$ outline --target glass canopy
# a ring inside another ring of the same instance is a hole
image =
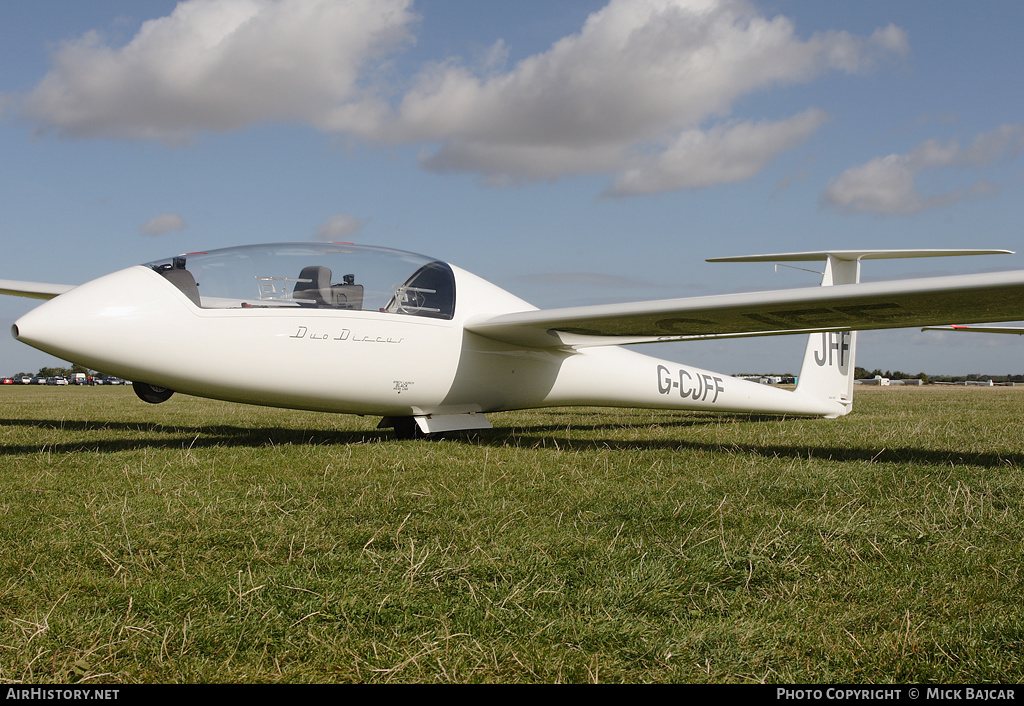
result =
[[[436,318],[449,319],[454,315],[455,291],[454,274],[446,263],[408,252],[383,248],[337,243],[281,243],[234,247],[188,254],[146,264],[188,295],[195,304],[203,308],[259,308],[280,307],[375,311]]]

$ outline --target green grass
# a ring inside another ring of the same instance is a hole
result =
[[[1024,678],[1024,579],[1020,564],[1024,538],[1024,388],[858,389],[854,414],[837,421],[636,410],[563,409],[490,415],[496,429],[433,441],[395,441],[371,419],[239,406],[179,396],[160,406],[144,405],[126,388],[13,388],[0,389],[0,682],[547,682],[1020,683]]]

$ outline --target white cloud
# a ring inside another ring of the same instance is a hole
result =
[[[140,233],[147,235],[161,235],[173,232],[180,232],[189,226],[179,214],[162,214],[151,219],[140,227]]]
[[[363,228],[363,222],[353,216],[346,214],[339,214],[331,217],[317,227],[316,234],[319,239],[326,241],[338,241],[356,234]]]
[[[545,52],[524,59],[508,73],[480,78],[458,65],[443,65],[423,75],[416,87],[403,97],[389,131],[390,138],[435,143],[438,147],[421,158],[422,167],[432,170],[478,172],[491,181],[556,178],[581,174],[618,173],[609,194],[622,195],[685,189],[750,178],[782,151],[793,149],[824,122],[824,115],[814,110],[777,123],[718,124],[739,97],[780,84],[808,81],[831,69],[856,73],[870,69],[883,58],[906,52],[906,35],[892,25],[864,39],[839,32],[816,35],[805,42],[796,37],[792,23],[784,17],[766,18],[743,0],[614,0],[590,17],[580,33],[562,39]],[[638,163],[637,153],[655,153]],[[699,155],[700,162],[686,162]]]
[[[979,180],[967,187],[928,196],[922,194],[917,185],[918,176],[922,173],[945,169],[966,170],[989,166],[1001,159],[1016,157],[1024,148],[1024,125],[1005,125],[993,131],[980,134],[965,148],[956,140],[945,143],[933,140],[926,141],[907,153],[875,158],[865,164],[851,168],[832,180],[822,194],[822,202],[834,210],[853,213],[870,213],[878,215],[905,215],[947,205],[969,197],[991,193],[995,187],[987,181]]]
[[[411,0],[185,0],[168,16],[147,22],[127,46],[112,49],[92,33],[65,44],[55,53],[53,68],[23,103],[23,114],[64,136],[130,138],[186,141],[199,132],[235,130],[259,122],[293,122],[373,142],[424,145],[420,164],[429,171],[478,173],[493,184],[593,174],[619,174],[612,191],[623,194],[705,186],[751,177],[779,152],[797,145],[824,121],[819,111],[809,111],[775,123],[739,122],[729,119],[735,101],[756,92],[815,79],[830,71],[865,72],[907,52],[906,33],[891,24],[864,38],[836,30],[799,38],[789,18],[764,16],[747,0],[614,0],[587,19],[581,30],[503,71],[508,48],[499,40],[475,71],[453,58],[423,68],[405,93],[396,95],[380,76],[392,53],[413,39]],[[705,157],[706,169],[682,163],[695,150]],[[773,131],[783,138],[777,149],[768,148],[764,139]]]
[[[808,81],[829,70],[864,71],[883,57],[906,52],[906,35],[891,25],[864,40],[840,31],[816,35],[805,41],[796,37],[792,23],[784,17],[765,18],[744,0],[616,0],[589,17],[580,33],[559,40],[546,52],[526,58],[507,73],[480,77],[459,65],[443,65],[426,72],[402,100],[388,136],[440,145],[420,161],[425,168],[440,171],[465,171],[512,179],[552,179],[570,175],[616,172],[632,168],[636,149],[657,144],[677,145],[697,137],[708,146],[736,147],[736,140],[722,140],[721,128],[705,128],[727,116],[737,98],[782,84]],[[670,183],[678,170],[662,168],[670,179],[663,187],[648,183],[646,191],[681,188]],[[684,180],[702,184],[721,183],[713,173]],[[737,155],[715,156],[716,166]],[[753,155],[745,161],[747,166],[764,161]],[[731,181],[738,169],[720,175]],[[620,176],[620,182],[634,178],[632,172]]]
[[[693,130],[684,131],[668,149],[642,164],[621,174],[607,193],[613,197],[691,188],[698,188],[747,180],[760,172],[772,159],[802,143],[829,118],[821,111],[812,109],[787,120],[777,122],[747,123],[717,126],[707,131]]]
[[[189,0],[180,3],[169,16],[146,22],[128,45],[115,49],[105,45],[95,32],[64,44],[53,56],[54,67],[24,102],[24,113],[44,126],[74,137],[150,138],[172,142],[186,140],[199,131],[223,132],[265,121],[290,121],[317,124],[330,116],[336,125],[359,124],[366,112],[377,110],[375,101],[358,87],[359,72],[367,61],[408,38],[410,0],[352,0],[342,3],[330,0]]]

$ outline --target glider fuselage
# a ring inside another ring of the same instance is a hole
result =
[[[172,283],[149,267],[137,266],[102,277],[55,298],[22,317],[16,325],[18,339],[54,355],[106,373],[187,394],[258,405],[392,417],[464,414],[560,405],[593,405],[733,411],[785,411],[808,414],[830,414],[837,410],[813,400],[799,400],[790,393],[724,375],[658,359],[614,346],[587,348],[531,348],[495,341],[464,330],[465,321],[477,316],[532,308],[527,303],[471,274],[453,267],[458,302],[450,319],[410,316],[398,312],[294,307],[199,307]]]

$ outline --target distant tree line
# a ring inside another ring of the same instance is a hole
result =
[[[925,383],[979,381],[1008,382],[1024,382],[1024,374],[1005,374],[1001,375],[973,373],[964,375],[938,375],[921,372],[914,374],[906,373],[899,370],[894,371],[877,369],[871,370],[857,366],[854,373],[855,379],[872,379],[876,377],[886,378],[890,380],[899,380],[920,379]],[[742,373],[735,376],[740,377],[769,377],[776,376],[786,378],[796,377],[791,373]]]
[[[955,382],[976,381],[1013,382],[1024,382],[1024,374],[1005,374],[1001,375],[973,373],[964,375],[938,375],[921,372],[914,374],[908,374],[898,370],[894,371],[876,369],[871,371],[860,367],[855,367],[855,379],[866,379],[878,376],[892,380],[920,379],[926,383],[931,382]]]
[[[879,377],[896,380],[919,379],[926,383],[936,378],[923,372],[915,374],[909,374],[898,370],[894,371],[885,370],[884,372],[878,369],[871,371],[861,367],[855,367],[855,379],[869,379]]]
[[[69,377],[73,374],[78,373],[84,373],[90,377],[102,376],[102,373],[90,370],[77,364],[70,367],[41,367],[37,373],[19,372],[13,377],[37,377],[46,378],[62,376]]]

